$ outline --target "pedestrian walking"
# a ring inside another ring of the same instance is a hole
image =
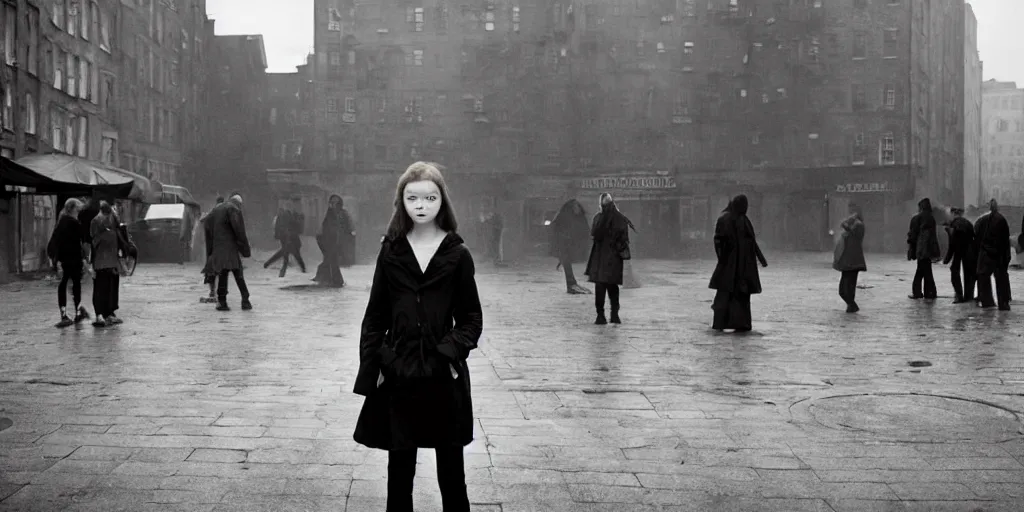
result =
[[[908,234],[908,250],[907,257],[908,261],[916,260],[917,265],[912,284],[912,292],[909,298],[917,300],[922,298],[932,300],[937,298],[937,291],[931,264],[941,258],[941,251],[936,233],[937,226],[931,204],[930,199],[925,198],[918,202],[919,212],[912,217]]]
[[[100,200],[98,214],[92,219],[90,225],[92,266],[94,271],[93,302],[95,317],[93,325],[97,327],[109,326],[124,323],[115,313],[119,308],[119,287],[122,270],[120,258],[122,254],[128,256],[130,243],[125,239],[120,227],[120,221],[109,202]]]
[[[305,223],[305,217],[301,210],[301,198],[293,197],[288,207],[281,211],[274,221],[275,237],[280,243],[280,249],[263,264],[265,269],[278,260],[283,258],[281,270],[278,277],[285,277],[289,262],[289,257],[294,257],[299,266],[302,273],[306,273],[306,266],[301,254],[301,236]]]
[[[953,218],[946,227],[949,243],[943,263],[948,265],[952,262],[950,268],[951,282],[955,292],[954,304],[969,303],[974,302],[977,264],[977,251],[974,227],[968,220],[963,217],[964,209],[954,206],[951,210]]]
[[[81,305],[83,276],[88,263],[87,259],[88,249],[84,241],[84,232],[77,217],[84,205],[79,199],[70,198],[65,202],[56,226],[47,246],[47,253],[55,270],[59,267],[61,278],[58,288],[58,304],[61,317],[55,327],[62,328],[77,324],[90,317],[85,307]],[[69,316],[67,310],[67,286],[70,280],[72,287],[72,295],[74,303],[74,320]]]
[[[329,207],[322,222],[320,233],[316,238],[323,255],[323,261],[318,267],[314,280],[325,286],[342,287],[346,284],[340,268],[354,263],[354,249],[355,231],[351,217],[344,208],[341,196],[334,194],[329,199]]]
[[[976,238],[979,249],[977,265],[977,274],[978,300],[981,307],[986,308],[996,307],[997,303],[992,292],[992,277],[995,277],[996,289],[999,310],[1010,311],[1010,287],[1008,271],[1010,256],[1009,238],[1010,234],[1009,226],[1005,218],[999,211],[997,200],[993,199],[989,203],[989,213],[979,218],[974,225]]]
[[[241,259],[251,257],[251,250],[246,232],[242,208],[243,200],[239,193],[233,193],[226,202],[218,205],[211,211],[204,227],[207,246],[210,256],[208,260],[209,270],[218,275],[217,292],[217,311],[230,311],[226,298],[228,294],[227,277],[230,272],[233,276],[241,297],[241,309],[251,310],[250,294],[245,281]]]
[[[467,356],[476,347],[482,331],[482,312],[476,284],[473,258],[457,232],[457,222],[444,179],[435,163],[415,162],[399,178],[394,205],[395,209],[378,255],[360,335],[360,365],[353,392],[365,397],[354,434],[355,441],[371,448],[388,450],[387,512],[413,512],[413,488],[418,448],[432,448],[436,451],[437,475],[444,512],[470,512],[465,476],[463,448],[473,440],[473,417]]]
[[[560,267],[564,271],[567,294],[589,294],[591,291],[579,285],[575,277],[572,264],[585,262],[587,257],[586,250],[589,235],[589,227],[585,211],[581,203],[575,199],[570,199],[563,204],[551,223],[550,254],[559,260],[556,270]]]
[[[204,266],[201,272],[204,277],[204,284],[209,286],[208,296],[199,298],[201,303],[216,303],[217,299],[216,295],[217,273],[212,270],[210,265],[213,248],[211,243],[205,243],[205,255]],[[212,212],[212,210],[203,215],[199,221],[199,226],[205,234],[207,222]],[[216,196],[215,208],[226,200],[223,196]]]
[[[865,227],[861,210],[858,205],[850,204],[849,209],[850,214],[841,224],[842,231],[836,247],[833,268],[841,273],[839,285],[839,295],[847,305],[846,313],[855,313],[860,310],[855,300],[856,294],[858,277],[860,272],[866,271],[866,264],[863,246]]]
[[[595,283],[595,305],[597,312],[595,324],[604,325],[609,322],[620,325],[620,286],[623,282],[623,261],[631,258],[628,229],[631,223],[617,208],[611,195],[607,193],[602,193],[599,200],[600,210],[595,216],[591,227],[592,245],[585,272],[590,282]],[[605,298],[606,294],[611,303],[610,318],[605,317]]]
[[[740,332],[752,331],[751,295],[758,294],[762,291],[757,263],[767,268],[767,262],[756,241],[755,231],[747,215],[749,205],[747,197],[741,194],[732,199],[717,221],[714,238],[717,262],[709,287],[717,290],[712,307],[714,315],[712,328],[719,331],[730,329]]]

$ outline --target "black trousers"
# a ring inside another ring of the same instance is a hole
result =
[[[857,287],[857,283],[860,271],[845,271],[841,272],[841,278],[839,284],[839,296],[849,305],[855,304],[856,291]]]
[[[565,277],[567,288],[578,284],[574,274],[571,261],[564,259],[560,259],[560,263],[563,269]]]
[[[237,286],[243,302],[248,301],[250,296],[244,277],[243,270],[239,268],[230,270],[225,269],[221,271],[217,283],[217,298],[220,303],[226,303],[226,298],[228,294],[228,283],[227,278],[229,273],[233,274],[235,282]]]
[[[72,287],[72,295],[76,309],[81,304],[83,268],[82,261],[74,263],[61,262],[63,273],[61,280],[58,287],[58,304],[61,309],[67,308],[67,285],[70,280]]]
[[[114,314],[118,308],[119,292],[119,283],[120,275],[116,269],[99,269],[95,271],[95,276],[93,286],[93,304],[96,316],[108,316]]]
[[[976,267],[976,262],[968,258],[963,258],[963,254],[954,253],[950,269],[951,277],[951,282],[954,289],[957,300],[963,300],[970,301],[975,297]],[[961,268],[962,270],[962,279],[961,276]]]
[[[996,293],[998,298],[998,304],[1003,305],[1008,305],[1010,301],[1010,288],[1009,277],[1007,269],[1001,267],[992,273],[980,273],[977,277],[978,299],[984,307],[990,307],[997,304],[993,296],[992,283],[992,277],[995,278]]]
[[[922,297],[934,300],[937,296],[937,291],[934,279],[931,260],[926,258],[917,259],[917,268],[912,283],[912,295],[915,297]],[[922,291],[922,281],[923,283],[923,294]]]
[[[303,272],[307,269],[300,252],[300,245],[294,240],[286,240],[280,241],[281,248],[264,264],[264,268],[268,267],[279,259],[283,258],[281,272],[285,273],[289,263],[289,256],[293,256]]]
[[[443,512],[470,512],[470,507],[465,479],[463,448],[458,447],[435,448],[437,467],[437,477],[442,499]],[[388,491],[386,512],[413,512],[413,503],[412,496],[417,457],[417,449],[409,450],[393,450],[389,452],[387,487]]]
[[[595,305],[599,314],[604,314],[605,298],[606,292],[611,303],[611,310],[613,314],[618,312],[620,308],[619,295],[619,285],[602,283],[595,283]]]

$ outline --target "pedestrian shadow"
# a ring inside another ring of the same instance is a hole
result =
[[[299,284],[297,285],[290,285],[279,287],[280,290],[298,292],[319,292],[321,291],[325,292],[338,290],[344,287],[335,287],[317,284]]]

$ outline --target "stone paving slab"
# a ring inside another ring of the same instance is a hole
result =
[[[899,258],[871,254],[858,291],[859,315],[845,314],[828,254],[774,254],[762,275],[765,293],[754,298],[755,331],[744,336],[710,331],[710,261],[635,261],[643,287],[623,291],[622,326],[593,326],[593,296],[567,296],[551,261],[537,261],[499,270],[481,262],[478,277],[485,317],[484,336],[471,358],[477,440],[466,448],[467,479],[474,511],[918,511],[1024,510],[1024,327],[1022,302],[1006,313],[953,305],[944,269],[935,269],[942,298],[932,303],[906,300],[913,267]],[[345,271],[350,287],[339,290],[303,287],[311,276],[294,272],[282,279],[253,263],[248,272],[256,311],[217,312],[197,300],[204,292],[197,266],[143,265],[123,285],[121,327],[54,329],[54,281],[22,282],[0,287],[6,314],[0,317],[0,413],[14,422],[0,433],[0,510],[379,511],[385,508],[387,454],[359,446],[350,439],[362,399],[350,393],[357,363],[357,338],[372,268],[362,265]],[[441,511],[432,451],[420,451],[416,482],[417,511]],[[1015,290],[1024,284],[1023,273],[1010,274]]]

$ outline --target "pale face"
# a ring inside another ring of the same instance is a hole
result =
[[[403,195],[403,201],[406,212],[416,225],[428,224],[435,221],[443,203],[439,187],[432,181],[426,180],[407,183]]]

